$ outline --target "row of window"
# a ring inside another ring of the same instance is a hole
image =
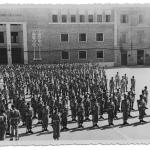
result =
[[[80,42],[86,42],[87,41],[87,37],[86,33],[79,33],[79,37],[78,38]],[[68,42],[69,40],[69,35],[67,34],[63,34],[65,33],[61,34],[61,42]],[[102,33],[96,33],[96,41],[104,41],[104,34]]]
[[[87,51],[85,50],[81,50],[79,51],[78,52],[78,58],[81,59],[87,59]],[[69,54],[69,52],[67,51],[62,51],[61,54],[61,58],[62,60],[66,60],[70,59]],[[103,59],[104,57],[104,52],[102,51],[97,51],[96,54],[96,58],[99,59]]]
[[[126,14],[122,14],[120,17],[120,22],[123,23],[128,23],[129,21],[129,16]],[[143,23],[143,15],[141,14],[137,16],[137,19],[139,24]]]
[[[19,37],[18,32],[11,32],[11,43],[19,43]],[[4,36],[4,32],[0,32],[0,43],[5,43]]]
[[[137,31],[136,36],[136,37],[133,38],[136,39],[137,43],[143,43],[144,41],[145,34],[143,30],[139,30],[141,31]],[[128,32],[122,32],[121,35],[121,42],[123,43],[127,43],[128,37],[127,39],[128,35]],[[130,32],[130,34],[131,34],[131,33]],[[131,38],[132,38],[132,37],[131,36]]]
[[[111,15],[107,14],[109,15],[105,15],[105,21],[103,19],[103,15],[99,14],[96,18],[97,18],[96,21],[98,22],[111,22]],[[68,19],[67,15],[61,15],[61,22],[64,23],[68,22],[69,19]],[[76,15],[70,15],[70,22],[74,23],[78,21],[77,20]],[[53,16],[52,14],[52,22],[55,23],[59,22],[58,19],[58,15],[54,14]],[[82,23],[86,22],[85,15],[79,15],[79,22]],[[88,22],[90,23],[94,22],[94,15],[90,14],[92,15],[88,15]]]

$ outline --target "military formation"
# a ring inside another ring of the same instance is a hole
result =
[[[104,119],[104,114],[108,114],[108,125],[113,128],[114,124],[114,119],[118,119],[118,113],[122,113],[123,119],[123,125],[128,125],[128,117],[132,117],[132,111],[134,111],[135,99],[135,89],[136,81],[134,75],[129,79],[125,73],[121,78],[118,71],[115,76],[108,80],[105,68],[100,66],[99,64],[83,63],[85,64],[73,64],[39,65],[24,65],[4,66],[0,66],[1,78],[3,81],[3,86],[0,90],[0,140],[5,140],[7,134],[10,138],[10,140],[19,140],[19,126],[23,126],[26,127],[26,134],[33,134],[32,128],[33,126],[33,120],[37,119],[37,123],[41,128],[41,132],[48,132],[48,126],[51,125],[53,129],[53,137],[55,140],[59,140],[61,131],[65,131],[69,130],[68,126],[68,121],[77,122],[77,128],[84,128],[84,122],[88,121],[92,121],[93,128],[99,128],[98,122]],[[140,123],[143,123],[146,112],[148,100],[148,88],[145,86],[141,93],[137,103],[139,114],[139,119]],[[131,86],[129,88],[129,81]]]

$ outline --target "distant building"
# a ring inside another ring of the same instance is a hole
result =
[[[110,66],[131,65],[150,65],[150,5],[107,5],[96,4],[74,5],[36,5],[0,5],[0,64],[29,64],[42,63],[40,64],[49,63],[65,63],[88,62],[98,62],[104,65]]]

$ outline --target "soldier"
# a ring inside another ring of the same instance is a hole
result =
[[[127,93],[128,89],[128,78],[125,73],[124,77],[125,81],[125,90]]]
[[[26,129],[27,129],[26,133],[30,133],[33,134],[32,129],[32,123],[33,111],[29,103],[27,103],[26,117]]]
[[[10,135],[10,109],[8,108],[8,104],[5,105],[6,110],[7,122],[7,124],[6,135]]]
[[[113,77],[112,77],[109,83],[110,90],[110,94],[114,93],[114,82]]]
[[[72,97],[70,101],[70,105],[72,118],[72,121],[78,121],[76,119],[77,109],[77,105],[75,100],[75,96],[73,94]]]
[[[115,93],[118,104],[118,110],[120,113],[121,100],[121,94],[118,88],[116,93]]]
[[[114,114],[115,106],[114,102],[113,102],[111,97],[110,96],[110,100],[107,105],[107,106],[108,120],[109,126],[113,126],[114,124],[113,125]]]
[[[58,110],[56,109],[55,108],[52,118],[52,124],[53,132],[53,136],[54,140],[59,140],[60,134],[60,119],[58,114]]]
[[[146,103],[147,105],[148,101],[148,93],[147,86],[145,86],[143,92],[143,96],[145,97]]]
[[[144,100],[142,95],[140,95],[140,100],[137,100],[138,107],[139,113],[139,117],[140,123],[147,122],[143,120],[143,119],[145,115],[145,110],[147,109],[146,106],[146,102]]]
[[[18,131],[18,125],[20,121],[20,114],[19,110],[15,109],[14,105],[11,105],[10,118],[11,132],[11,136],[10,140],[13,140],[14,134],[15,131],[15,139],[18,140],[19,140]]]
[[[114,113],[114,118],[117,119],[118,119],[117,115],[119,104],[117,98],[116,99],[115,93],[114,93],[112,98],[115,106]]]
[[[131,87],[132,91],[135,91],[135,81],[136,83],[134,76],[132,76],[131,81]]]
[[[48,131],[48,129],[46,128],[48,128],[49,114],[49,109],[46,103],[45,103],[42,110],[42,126],[43,130],[41,131],[45,132],[43,131]]]
[[[124,78],[124,77],[123,75],[120,83],[121,87],[121,94],[125,94],[125,90],[126,82]]]
[[[42,102],[41,97],[39,97],[37,106],[38,118],[38,123],[36,124],[42,124]]]
[[[62,128],[61,131],[68,130],[67,125],[67,109],[64,105],[61,112],[61,124]]]
[[[32,105],[34,116],[33,114],[33,119],[34,119],[38,118],[36,117],[37,111],[37,104],[36,97],[33,93],[33,95],[31,99],[31,107]]]
[[[120,86],[120,79],[118,71],[115,77],[115,84],[116,82],[115,86],[116,84],[116,88],[117,90]]]
[[[100,127],[97,125],[98,121],[98,111],[99,113],[98,109],[98,105],[96,101],[95,102],[93,106],[92,113],[92,114],[93,127]]]
[[[77,110],[78,122],[78,128],[83,128],[83,124],[82,126],[83,122],[83,117],[84,119],[83,112],[84,112],[83,107],[81,102],[79,102],[77,106]]]
[[[128,100],[126,95],[124,95],[124,100],[122,100],[121,109],[121,110],[123,114],[123,125],[127,125],[128,124],[127,119],[128,121],[129,113],[130,105],[129,100]]]
[[[89,117],[90,113],[90,102],[88,96],[89,95],[85,95],[84,101],[83,102],[84,108],[85,114],[84,112],[85,116],[85,121],[90,121]]]
[[[4,140],[6,135],[7,123],[7,119],[6,115],[2,109],[0,109],[0,140]]]

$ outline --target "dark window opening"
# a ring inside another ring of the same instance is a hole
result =
[[[85,16],[84,15],[80,15],[80,22],[85,22]]]
[[[106,22],[111,22],[111,16],[110,15],[106,15]]]
[[[68,34],[61,34],[61,42],[68,42]]]
[[[0,32],[0,43],[4,43],[4,32]]]
[[[86,51],[79,51],[79,59],[86,59]]]
[[[62,21],[63,23],[67,22],[67,15],[62,15]]]
[[[97,51],[97,58],[103,58],[104,56],[103,55],[103,51]]]
[[[18,43],[19,42],[18,39],[19,41],[18,36],[18,32],[11,32],[11,43]]]
[[[69,59],[69,52],[65,51],[62,51],[62,59]]]
[[[52,15],[52,21],[54,22],[58,22],[58,16],[56,15]]]
[[[71,15],[71,22],[76,22],[76,16],[75,15]]]
[[[97,22],[102,22],[102,15],[97,15]]]
[[[79,36],[79,41],[86,41],[86,34],[84,33],[80,33]]]
[[[93,15],[88,15],[88,22],[93,22]]]
[[[96,41],[103,41],[103,33],[97,33],[96,36]]]

